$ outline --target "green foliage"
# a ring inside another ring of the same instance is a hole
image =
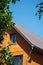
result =
[[[3,64],[12,65],[12,61],[13,55],[12,55],[10,51],[9,53],[9,48],[10,44],[7,45],[2,47],[2,50],[0,52],[0,65],[5,65]]]
[[[37,15],[39,15],[39,19],[40,21],[42,14],[43,16],[43,2],[40,3],[35,7],[39,9],[38,10],[36,14]]]
[[[12,19],[12,14],[9,9],[10,0],[5,0],[7,1],[3,0],[0,0],[0,43],[1,41],[3,38],[2,39],[4,32],[5,34],[5,30],[6,32],[8,29],[12,29],[10,28],[15,24],[11,21]]]
[[[12,0],[12,3],[16,3],[16,1],[21,1],[19,0]]]
[[[19,0],[0,0],[0,42],[1,44],[4,38],[3,37],[3,36],[5,33],[6,32],[11,29],[12,29],[12,28],[15,23],[13,22],[12,21],[12,13],[9,8],[9,6],[10,2],[14,3],[15,5],[16,1],[21,1]],[[1,48],[0,53],[0,65],[5,65],[3,64],[10,65],[13,63],[11,61],[13,56],[12,55],[9,51],[9,45],[6,46],[2,47],[4,46],[0,46],[0,50]]]
[[[17,2],[15,1],[19,1],[19,0],[0,0],[0,41],[1,42],[3,38],[2,39],[1,37],[3,37],[3,35],[5,32],[6,31],[9,29],[11,29],[14,24],[12,21],[12,12],[10,12],[9,7],[10,1],[13,1],[11,2],[15,4]],[[2,34],[2,32],[3,32],[3,33]]]

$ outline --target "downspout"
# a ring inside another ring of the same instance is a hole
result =
[[[31,52],[30,50],[29,56],[30,56],[32,52],[34,48],[34,45],[30,45],[32,46]],[[30,57],[27,59],[26,65],[28,65],[28,63],[30,59]]]

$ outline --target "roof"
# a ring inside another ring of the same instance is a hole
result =
[[[41,38],[35,34],[29,31],[22,26],[18,24],[15,24],[14,27],[17,31],[17,33],[18,31],[20,35],[21,34],[24,39],[25,37],[25,39],[28,43],[30,41],[31,42],[30,45],[33,45],[43,50],[43,38]]]

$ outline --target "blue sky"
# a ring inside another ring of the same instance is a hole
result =
[[[19,24],[23,26],[27,29],[38,35],[43,38],[43,15],[40,21],[38,18],[38,16],[35,16],[35,14],[37,10],[37,8],[35,8],[36,4],[37,4],[43,1],[43,0],[20,0],[20,2],[16,2],[16,4],[15,5],[11,3],[10,4],[10,9],[12,12],[13,19],[12,19],[14,22]]]

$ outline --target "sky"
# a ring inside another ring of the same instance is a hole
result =
[[[38,18],[39,17],[34,14],[38,11],[37,10],[36,5],[43,1],[43,0],[20,0],[20,2],[16,2],[16,4],[14,4],[10,3],[10,9],[12,12],[12,16],[13,16],[12,20],[16,23],[20,24],[21,25],[28,30],[29,30],[34,33],[41,37],[42,39],[43,37],[43,15],[40,21]]]

